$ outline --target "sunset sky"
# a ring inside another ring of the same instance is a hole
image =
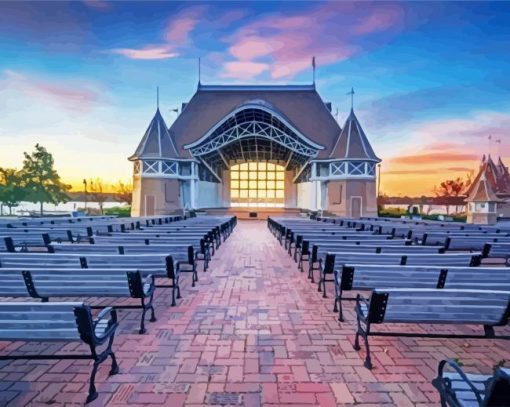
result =
[[[38,141],[54,154],[57,167],[65,181],[79,186],[82,179],[100,177],[109,182],[130,179],[132,169],[127,157],[133,153],[155,111],[155,87],[160,86],[161,111],[168,125],[177,117],[171,110],[190,99],[197,86],[197,58],[202,58],[202,82],[207,84],[242,83],[311,83],[311,57],[315,55],[317,63],[317,88],[324,100],[332,102],[342,126],[349,112],[351,98],[345,93],[355,87],[355,111],[376,152],[382,159],[382,192],[392,195],[428,195],[441,180],[465,175],[476,169],[483,153],[501,154],[508,165],[510,158],[510,3],[415,3],[225,2],[208,3],[128,2],[84,1],[45,3],[0,2],[0,167],[21,167],[22,151],[30,151]]]

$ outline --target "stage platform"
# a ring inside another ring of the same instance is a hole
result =
[[[307,217],[310,211],[296,208],[247,208],[225,207],[223,208],[207,208],[201,209],[196,212],[211,215],[235,215],[238,219],[245,220],[265,220],[270,216],[279,216],[298,217],[300,216]]]

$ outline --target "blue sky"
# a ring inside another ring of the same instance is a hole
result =
[[[378,155],[383,158],[383,191],[393,194],[428,194],[438,180],[465,175],[475,168],[481,155],[490,151],[510,157],[509,137],[510,119],[510,3],[418,3],[236,2],[84,2],[0,3],[0,139],[4,147],[0,152],[0,166],[20,166],[23,152],[39,141],[52,151],[64,179],[75,184],[83,178],[101,177],[110,182],[129,179],[131,168],[126,159],[135,148],[155,110],[155,87],[160,85],[162,112],[168,124],[176,117],[170,110],[189,100],[197,86],[197,58],[202,58],[202,82],[207,83],[309,83],[311,79],[311,56],[317,58],[317,87],[324,100],[332,102],[342,125],[351,106],[347,91],[355,87],[355,110]]]

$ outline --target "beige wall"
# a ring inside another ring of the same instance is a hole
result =
[[[506,217],[510,217],[510,201],[509,201],[502,203],[498,204],[497,209],[498,215],[500,215]]]
[[[285,171],[285,208],[297,208],[297,185],[293,183],[293,171]]]
[[[143,178],[142,181],[138,175],[134,177],[133,203],[131,213],[132,216],[142,216],[149,215],[146,211],[145,204],[146,200],[146,196],[150,195],[154,196],[155,208],[154,215],[162,215],[174,213],[182,208],[180,193],[180,181],[175,179]]]
[[[328,204],[327,211],[334,213],[334,215],[351,217],[351,197],[361,197],[361,216],[377,216],[376,184],[375,180],[336,180],[329,181],[327,191],[328,191],[327,204]]]
[[[468,213],[466,222],[474,224],[491,225],[495,224],[497,221],[497,215],[494,213]]]

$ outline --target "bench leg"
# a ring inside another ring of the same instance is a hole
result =
[[[145,316],[147,308],[143,305],[141,320],[139,332],[139,334],[143,334],[146,333],[145,324]]]
[[[108,341],[107,347],[102,353],[98,355],[95,349],[95,345],[91,345],[91,349],[94,361],[89,383],[89,390],[87,398],[85,403],[90,403],[98,397],[98,394],[95,385],[95,378],[99,365],[103,362],[110,356],[112,360],[112,363],[109,374],[110,376],[115,375],[119,373],[119,367],[114,353],[111,349],[113,344],[114,336],[112,333]]]
[[[172,301],[171,306],[176,306],[176,292],[177,288],[176,285],[176,281],[174,278],[172,286]]]
[[[369,334],[369,327],[368,323],[364,331],[362,328],[360,320],[358,316],[357,321],[357,329],[356,333],[355,340],[353,347],[358,352],[361,348],[359,344],[359,336],[361,335],[363,338],[365,346],[366,354],[364,365],[367,369],[372,369],[373,366],[371,360],[370,350],[368,338]]]
[[[337,299],[337,303],[339,316],[338,320],[341,322],[345,321],[344,320],[343,314],[342,297],[342,291],[340,287],[338,290]]]
[[[100,361],[95,361],[93,365],[93,366],[90,378],[89,389],[88,395],[86,401],[86,403],[90,403],[98,397],[98,394],[95,385],[95,378]]]
[[[114,353],[113,350],[110,354],[111,360],[112,358],[112,363],[111,368],[109,374],[110,376],[115,375],[119,373],[119,367]]]
[[[336,282],[334,283],[335,287],[335,291],[334,304],[333,312],[338,312],[339,296],[339,289]]]
[[[192,270],[192,287],[195,287],[195,282],[199,281],[198,280],[198,276],[196,268],[196,262],[194,262]]]

